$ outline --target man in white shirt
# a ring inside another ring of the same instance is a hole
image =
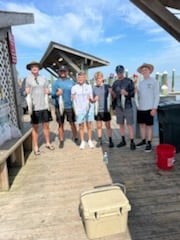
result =
[[[80,148],[80,149],[84,149],[85,148],[84,131],[84,123],[86,123],[88,138],[88,144],[90,148],[94,148],[94,146],[92,140],[92,122],[94,119],[94,104],[92,104],[93,100],[93,96],[92,89],[91,85],[87,84],[86,81],[86,74],[83,72],[79,72],[78,75],[77,84],[72,87],[71,92],[74,109],[76,116],[76,122],[79,126],[79,132],[81,141]]]

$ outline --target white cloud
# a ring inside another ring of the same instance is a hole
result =
[[[32,5],[21,5],[10,3],[6,5],[7,10],[11,11],[26,12],[33,13],[35,20],[35,24],[14,27],[13,31],[16,39],[20,43],[27,46],[37,48],[41,48],[47,45],[51,40],[59,42],[68,45],[72,45],[73,40],[78,40],[87,42],[91,43],[98,42],[98,39],[102,39],[103,32],[102,15],[97,11],[93,11],[91,7],[86,7],[82,14],[77,13],[76,10],[72,12],[71,11],[58,15],[54,16],[50,16],[40,11]],[[76,8],[79,12],[79,8],[76,2]]]

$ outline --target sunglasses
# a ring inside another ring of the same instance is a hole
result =
[[[37,85],[39,85],[39,80],[38,82],[37,77],[34,78],[34,79]]]

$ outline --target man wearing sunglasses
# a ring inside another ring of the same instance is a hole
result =
[[[50,94],[48,80],[41,75],[39,74],[39,70],[42,68],[39,62],[32,62],[28,64],[27,64],[26,68],[31,72],[29,76],[26,79],[26,93],[29,97],[29,107],[32,108],[31,116],[32,130],[32,137],[33,141],[34,153],[36,155],[40,155],[40,151],[38,145],[38,127],[40,123],[43,127],[43,131],[46,144],[46,148],[50,150],[54,150],[54,148],[50,143],[49,117],[48,108],[46,100],[45,100],[47,95]]]

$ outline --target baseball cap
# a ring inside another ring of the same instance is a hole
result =
[[[117,74],[120,73],[124,73],[125,69],[124,66],[120,65],[119,65],[117,66],[116,66],[115,70]]]
[[[66,66],[62,65],[61,65],[59,69],[59,71],[67,71],[68,69]]]

